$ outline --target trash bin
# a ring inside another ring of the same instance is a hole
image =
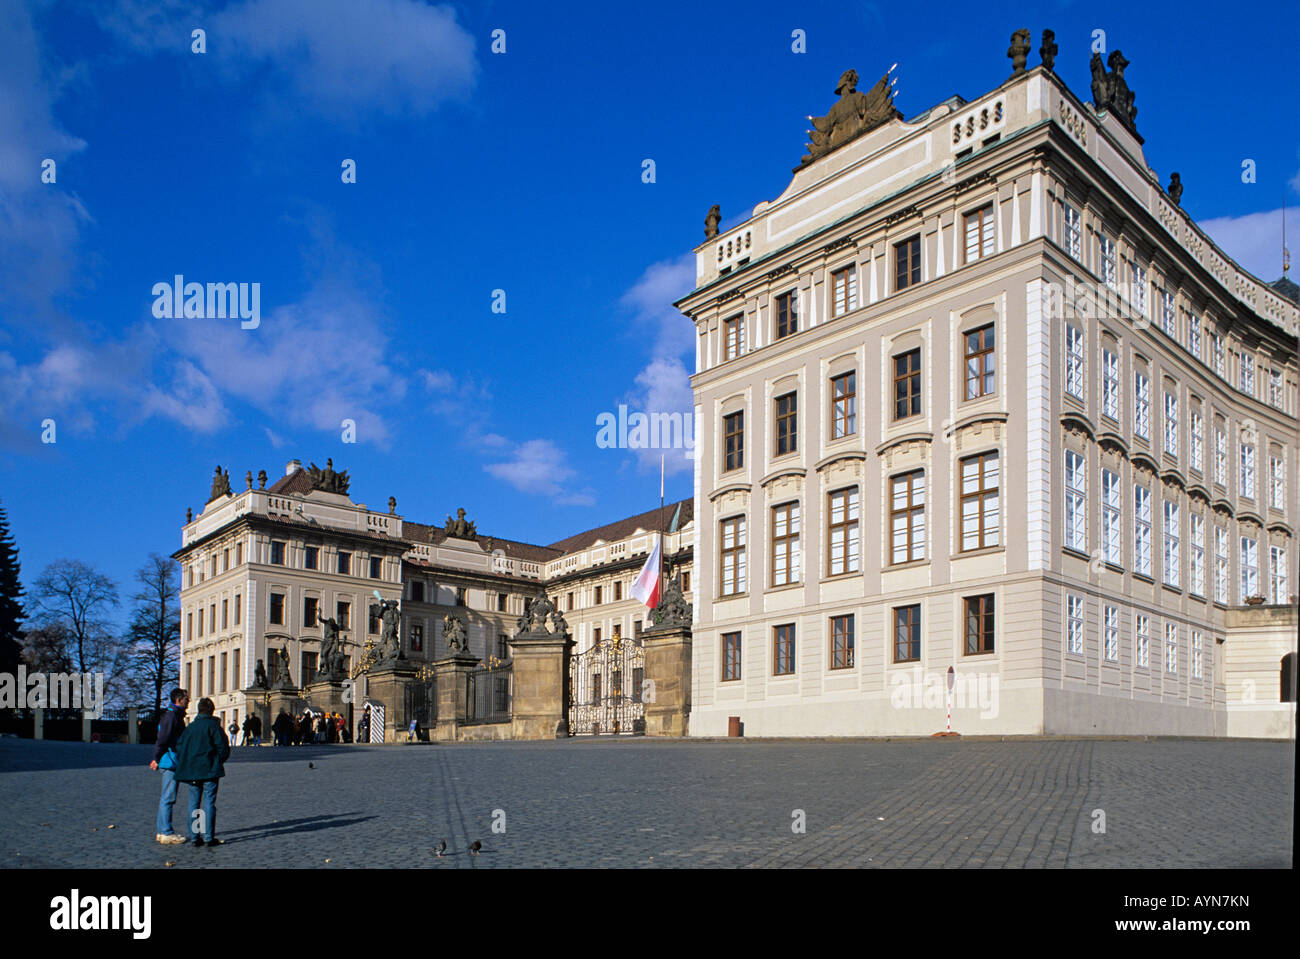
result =
[[[740,717],[736,716],[729,717],[728,734],[729,737],[741,737],[741,726]]]

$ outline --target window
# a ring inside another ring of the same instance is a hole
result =
[[[738,631],[722,634],[722,681],[729,681],[739,680],[741,676],[741,635]]]
[[[1270,456],[1270,486],[1269,503],[1270,507],[1281,510],[1285,508],[1285,460],[1277,456]]]
[[[1130,269],[1131,282],[1130,298],[1139,316],[1150,317],[1147,293],[1147,272],[1145,268],[1133,262]],[[1173,322],[1170,318],[1167,322],[1172,326]],[[1172,303],[1172,296],[1169,301]]]
[[[925,475],[922,469],[892,477],[891,515],[892,547],[891,564],[898,564],[925,559],[926,534],[925,527]]]
[[[1121,565],[1121,499],[1119,474],[1103,468],[1102,475],[1102,545],[1104,562],[1116,566]]]
[[[380,579],[382,576],[382,557],[371,557],[369,560],[369,575],[371,579]]]
[[[1165,623],[1165,673],[1177,674],[1178,636],[1178,626],[1173,623]]]
[[[1192,594],[1199,596],[1205,596],[1205,549],[1204,516],[1192,512],[1189,516],[1190,532],[1190,555],[1189,588]]]
[[[459,607],[467,607],[467,587],[457,587],[456,592],[455,605]]]
[[[241,652],[239,648],[235,648],[232,652],[232,661],[231,684],[234,689],[238,690],[242,682],[240,668],[240,658]]]
[[[303,628],[313,628],[317,626],[318,606],[319,600],[315,597],[304,597],[303,620]]]
[[[994,325],[990,325],[965,333],[966,400],[993,394],[995,390],[995,361],[994,357],[995,337]]]
[[[745,346],[744,335],[744,314],[739,314],[724,321],[724,339],[723,360],[729,360],[739,357],[744,351]]]
[[[319,548],[315,546],[306,546],[304,553],[304,568],[310,570],[317,570],[319,567]]]
[[[993,593],[964,598],[965,642],[965,654],[969,655],[994,652],[994,618],[995,598]]]
[[[1180,511],[1177,503],[1166,500],[1164,504],[1164,531],[1163,576],[1165,584],[1176,588],[1180,587],[1180,570],[1181,566],[1180,547]]]
[[[381,619],[380,606],[377,604],[371,604],[368,608],[368,634],[378,634],[380,629]]]
[[[735,470],[743,467],[744,439],[744,415],[743,410],[723,417],[724,449],[724,472]]]
[[[720,594],[724,596],[746,592],[745,517],[740,516],[721,521],[720,549],[721,547],[720,566],[722,578]]]
[[[316,676],[318,664],[318,653],[314,652],[303,651],[301,654],[301,665],[300,667],[303,687],[311,684],[314,680]]]
[[[917,235],[894,245],[895,259],[895,291],[899,291],[921,282],[920,237]]]
[[[235,548],[236,552],[236,557],[235,562],[236,566],[241,565],[243,561],[242,548],[242,543],[237,543]]]
[[[227,599],[223,599],[221,605],[221,628],[224,630],[228,628],[228,607],[229,603]]]
[[[1187,314],[1186,319],[1188,326],[1188,351],[1199,361],[1202,357],[1202,337],[1199,319],[1195,315]]]
[[[775,455],[782,455],[795,452],[797,448],[797,393],[792,392],[775,398],[776,412],[776,450]]]
[[[1103,282],[1110,290],[1118,292],[1117,262],[1116,243],[1102,233],[1099,238],[1101,262],[1101,273]]]
[[[603,587],[597,584],[594,588],[594,598],[593,605],[597,606],[602,604],[603,596]]]
[[[1177,329],[1174,294],[1170,291],[1166,290],[1161,292],[1161,309],[1162,325],[1166,334],[1173,339],[1177,339]]]
[[[894,357],[894,420],[901,420],[921,413],[921,373],[920,369],[921,353],[919,348]]]
[[[1222,429],[1216,429],[1215,440],[1215,482],[1219,485],[1226,487],[1227,461],[1226,432]]]
[[[1151,573],[1151,492],[1145,485],[1135,484],[1134,489],[1135,518],[1134,523],[1134,568],[1136,572],[1149,577]]]
[[[1164,450],[1168,454],[1177,458],[1178,452],[1178,403],[1177,394],[1165,392],[1164,397]]]
[[[410,586],[411,600],[417,602],[424,602],[424,582],[417,580],[412,580]]]
[[[680,573],[681,583],[683,593],[690,592],[691,574],[689,571],[684,571]]]
[[[1259,574],[1258,543],[1254,539],[1247,537],[1242,537],[1240,541],[1241,551],[1241,586],[1240,601],[1243,605],[1248,599],[1260,595],[1259,588]]]
[[[1198,631],[1192,631],[1192,638],[1191,642],[1192,650],[1192,678],[1199,679],[1203,678],[1203,635]]]
[[[851,265],[832,272],[832,298],[831,303],[832,309],[831,318],[840,316],[857,309],[857,280],[855,268]]]
[[[1119,632],[1119,609],[1114,606],[1108,605],[1104,607],[1103,628],[1103,655],[1105,660],[1109,662],[1118,662]]]
[[[234,624],[237,626],[241,624],[242,604],[242,594],[236,593],[234,598],[235,602],[234,611]]]
[[[1227,530],[1224,527],[1215,526],[1215,577],[1214,582],[1215,602],[1226,605],[1228,597],[1229,553]]]
[[[285,543],[278,541],[271,541],[271,564],[280,565],[284,565],[285,561]]]
[[[1067,598],[1067,624],[1066,635],[1068,652],[1077,655],[1084,655],[1084,599],[1080,596],[1069,594]]]
[[[1150,385],[1147,376],[1138,372],[1135,376],[1135,394],[1134,431],[1136,435],[1145,439],[1150,439]]]
[[[1120,369],[1118,355],[1107,350],[1103,350],[1103,391],[1102,395],[1103,403],[1102,414],[1118,422],[1120,407]]]
[[[772,512],[772,586],[780,586],[798,582],[800,578],[799,520],[799,503],[789,503],[773,507]]]
[[[1190,467],[1199,472],[1204,472],[1204,423],[1203,416],[1198,412],[1192,411],[1190,418],[1191,433],[1190,448]]]
[[[222,564],[222,573],[226,572],[230,567],[230,552],[229,548],[223,549]]]
[[[205,617],[201,606],[198,611],[198,636],[201,638],[204,634],[204,627]]]
[[[187,642],[192,641],[195,637],[193,630],[193,612],[186,612],[186,633],[185,638]]]
[[[614,591],[613,602],[621,601],[623,597],[623,584],[621,580],[615,582],[613,585],[613,593]]]
[[[893,608],[893,618],[895,642],[894,647],[894,663],[919,661],[921,653],[921,608],[919,604]]]
[[[1289,603],[1289,596],[1287,574],[1287,551],[1285,547],[1275,546],[1269,546],[1270,565],[1269,600],[1273,605],[1283,605]]]
[[[215,675],[216,671],[216,657],[213,655],[208,657],[208,675],[207,690],[209,695],[213,695],[216,691],[215,687],[216,679]]]
[[[964,214],[965,262],[969,263],[992,254],[994,250],[994,242],[993,205],[990,203],[983,208]]]
[[[1077,261],[1082,262],[1081,244],[1082,234],[1082,222],[1080,212],[1068,204],[1064,204],[1065,247],[1069,255]]]
[[[1136,665],[1140,668],[1149,668],[1149,650],[1150,628],[1149,618],[1145,615],[1138,614],[1136,618],[1135,637],[1135,655]]]
[[[854,664],[854,615],[844,615],[831,618],[832,656],[831,669],[837,669],[853,668]]]
[[[497,634],[496,654],[497,658],[503,661],[510,658],[511,653],[508,634]]]
[[[1255,358],[1243,351],[1240,355],[1239,372],[1239,383],[1241,391],[1253,397],[1255,393]]]
[[[573,592],[568,592],[566,596],[566,611],[572,611],[574,608],[575,597]]]
[[[341,575],[351,575],[351,565],[352,553],[341,551],[338,554],[338,573]]]
[[[413,652],[423,652],[423,643],[424,627],[422,623],[410,623],[410,650]]]
[[[854,370],[831,379],[832,407],[832,439],[843,438],[856,432],[856,376]]]
[[[828,535],[829,555],[828,574],[832,576],[858,571],[859,565],[859,492],[857,487],[829,493],[829,524]]]
[[[795,673],[795,624],[774,627],[774,675],[787,675]]]
[[[1211,332],[1210,336],[1211,340],[1212,362],[1215,373],[1220,377],[1226,379],[1224,341],[1222,335],[1217,333]]]
[[[961,479],[962,551],[1000,545],[999,526],[998,453],[990,452],[961,460]]]
[[[776,339],[781,339],[798,331],[798,291],[790,291],[776,297]]]
[[[216,633],[216,607],[215,603],[212,603],[209,608],[209,633]]]
[[[1065,546],[1070,549],[1086,552],[1087,547],[1086,524],[1086,461],[1084,457],[1068,449],[1065,454]]]
[[[1270,370],[1269,375],[1268,401],[1270,405],[1280,410],[1284,408],[1283,397],[1283,376],[1281,371],[1274,370]]]
[[[284,594],[275,592],[271,592],[270,598],[269,623],[273,625],[284,625]]]
[[[1255,498],[1255,446],[1242,442],[1240,446],[1240,495],[1251,499]],[[1243,435],[1246,430],[1242,430]]]

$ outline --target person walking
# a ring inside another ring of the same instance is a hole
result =
[[[238,725],[233,719],[227,730],[229,737],[229,741],[233,747],[237,742],[240,729]]]
[[[248,714],[245,719],[242,728],[242,732],[243,736],[241,745],[246,747],[252,745],[252,715]],[[234,743],[232,736],[232,746]]]
[[[286,710],[282,707],[273,725],[272,729],[274,737],[274,744],[277,746],[288,746],[290,743],[290,737],[292,732],[293,724]]]
[[[175,687],[169,695],[170,705],[160,720],[154,753],[149,765],[150,769],[162,772],[162,788],[156,820],[156,841],[162,844],[178,844],[186,841],[184,836],[174,832],[172,825],[172,813],[176,797],[177,787],[174,773],[175,755],[174,748],[185,727],[185,714],[189,704],[189,693],[185,690]]]
[[[250,718],[252,722],[253,740],[253,745],[260,747],[262,735],[262,722],[260,718],[257,714],[253,714]]]
[[[211,698],[203,697],[198,704],[198,716],[185,729],[176,745],[175,774],[177,781],[190,784],[189,819],[194,846],[214,846],[224,844],[215,835],[216,811],[215,803],[220,779],[224,776],[224,763],[230,756],[231,748],[225,732],[213,715],[215,706]]]

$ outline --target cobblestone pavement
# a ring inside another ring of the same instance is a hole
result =
[[[152,840],[160,779],[146,767],[152,747],[0,739],[0,863],[8,867],[265,867],[343,868],[361,866],[451,868],[534,867],[1290,867],[1295,750],[1290,743],[1180,740],[872,741],[585,741],[364,747],[236,748],[218,796],[217,832],[228,844],[216,849],[159,846]],[[184,830],[189,788],[181,785],[173,822]],[[431,849],[444,836],[449,853],[439,860]],[[475,838],[484,843],[481,856],[467,853]],[[801,809],[807,831],[793,832]]]

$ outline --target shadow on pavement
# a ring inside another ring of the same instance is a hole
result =
[[[286,820],[221,832],[222,837],[231,844],[297,833],[312,832],[335,828],[350,826],[377,818],[372,815],[359,815],[355,813],[345,813]]]

